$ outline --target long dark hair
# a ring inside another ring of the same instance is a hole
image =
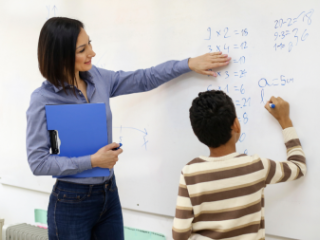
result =
[[[75,55],[77,39],[82,27],[84,29],[84,24],[78,20],[62,17],[54,17],[49,19],[48,19],[42,28],[40,33],[38,45],[38,55],[39,69],[44,78],[45,78],[57,88],[62,87],[65,92],[66,92],[65,84],[76,85],[75,74]],[[87,72],[81,72],[81,77],[85,78],[91,75]],[[74,93],[75,95],[75,90],[73,88]]]

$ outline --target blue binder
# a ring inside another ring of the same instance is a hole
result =
[[[73,157],[77,157],[95,154],[99,149],[108,144],[107,130],[106,107],[104,103],[95,103],[93,104],[76,104],[54,105],[47,105],[45,106],[47,121],[47,130],[56,130],[61,143],[59,149],[58,156]],[[110,172],[109,169],[95,167],[97,168],[90,169],[74,175],[66,176],[52,176],[55,177],[60,177],[64,178],[68,177],[73,178],[100,177],[109,176]]]

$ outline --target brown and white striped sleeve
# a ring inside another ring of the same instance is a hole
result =
[[[192,222],[194,218],[193,208],[189,194],[183,174],[181,172],[179,184],[179,189],[176,208],[176,212],[173,224],[172,234],[174,240],[186,240],[190,237],[192,229]]]
[[[261,158],[266,170],[266,184],[271,184],[295,180],[305,175],[307,170],[306,166],[306,162],[305,155],[301,146],[300,140],[299,140],[296,132],[294,128],[290,127],[283,130],[284,141],[287,151],[287,161],[283,162],[279,162],[268,159]]]

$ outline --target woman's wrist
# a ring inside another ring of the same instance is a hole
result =
[[[91,164],[92,168],[97,167],[96,164],[96,154],[92,154],[94,155],[91,155]]]
[[[190,58],[188,60],[188,66],[190,70],[194,71],[193,68],[192,63],[193,65],[193,60],[194,59]]]

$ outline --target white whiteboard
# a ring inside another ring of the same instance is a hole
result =
[[[318,66],[320,14],[320,0],[295,1],[283,0],[256,1],[242,0],[188,1],[184,0],[168,1],[127,0],[117,1],[18,1],[1,0],[0,5],[0,33],[7,33],[0,40],[2,47],[0,93],[0,169],[1,174],[7,168],[26,164],[25,144],[25,115],[31,92],[42,83],[42,79],[37,67],[37,43],[40,29],[49,16],[66,16],[83,21],[97,55],[93,61],[95,65],[113,70],[132,70],[149,67],[171,59],[185,59],[216,50],[218,45],[223,52],[228,51],[233,60],[229,67],[221,70],[221,76],[214,78],[190,73],[147,93],[119,97],[111,100],[113,115],[114,141],[122,141],[124,152],[115,169],[123,207],[170,216],[174,214],[179,174],[183,165],[197,156],[208,154],[208,150],[193,136],[188,117],[188,109],[198,92],[220,87],[228,92],[236,104],[245,137],[237,146],[238,152],[256,153],[275,160],[285,160],[285,149],[282,142],[281,129],[263,107],[261,96],[263,91],[264,101],[273,95],[281,96],[291,103],[291,115],[304,148],[308,163],[308,176],[298,181],[266,187],[266,231],[270,234],[301,239],[314,239],[318,238],[317,227],[320,222],[320,194],[318,187],[320,166],[315,151],[318,141],[316,136],[320,134],[317,124],[320,116],[317,112],[318,90],[320,86],[318,79]],[[244,112],[249,121],[244,125]],[[45,188],[52,189],[49,183]]]

